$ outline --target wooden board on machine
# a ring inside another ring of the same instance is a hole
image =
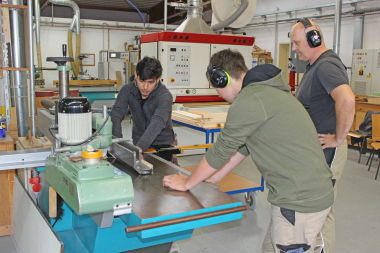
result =
[[[121,80],[70,80],[69,83],[70,86],[91,86],[108,85],[114,85],[121,86]],[[59,85],[59,81],[54,79],[53,84],[54,85],[58,86]]]
[[[194,110],[192,111],[173,111],[172,114],[172,119],[175,120],[188,124],[204,128],[223,128],[226,120],[227,113],[211,113],[203,111],[198,110]]]

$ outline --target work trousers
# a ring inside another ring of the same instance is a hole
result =
[[[301,213],[272,205],[272,212],[271,221],[269,225],[267,233],[264,240],[262,248],[264,253],[304,253],[302,252],[310,253],[314,252],[314,248],[316,244],[316,238],[322,227],[331,208],[331,207],[319,212],[313,213]]]
[[[317,238],[317,246],[314,253],[320,253],[323,245],[324,245],[324,253],[335,253],[335,245],[336,241],[335,230],[335,220],[333,206],[330,212],[327,217],[321,231]],[[337,191],[337,186],[342,174],[347,158],[347,141],[345,140],[336,150],[336,154],[334,159],[331,165],[331,170],[333,174],[333,180],[335,180],[334,189],[334,196],[336,199]],[[322,233],[322,238],[321,236]]]

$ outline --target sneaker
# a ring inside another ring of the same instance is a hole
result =
[[[179,245],[175,242],[173,242],[171,247],[169,253],[180,253]]]

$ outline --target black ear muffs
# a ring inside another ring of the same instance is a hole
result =
[[[210,64],[207,68],[208,77],[211,84],[214,88],[223,88],[227,87],[230,83],[230,77],[229,75],[223,68],[215,66],[210,66]]]
[[[314,48],[320,46],[322,43],[322,37],[320,33],[317,29],[313,30],[312,30],[306,33],[306,38],[308,43],[311,48]],[[313,25],[309,20],[305,18],[302,18],[297,20],[297,23],[300,22],[305,26],[305,29],[309,28],[307,27],[312,27]]]

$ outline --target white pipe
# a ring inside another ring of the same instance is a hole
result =
[[[334,38],[333,47],[334,51],[338,56],[340,52],[340,43],[341,25],[342,7],[342,1],[340,0],[336,0],[335,11],[334,31]]]
[[[322,5],[305,7],[293,9],[277,11],[272,12],[255,14],[254,17],[260,17],[270,15],[280,14],[285,13],[296,11],[308,10],[321,8],[330,7],[334,7],[335,5],[333,2],[332,4],[328,4]],[[375,0],[360,0],[356,1],[349,1],[341,3],[344,5],[351,4],[349,5],[360,3],[373,1]]]
[[[35,138],[36,134],[35,113],[35,100],[34,79],[34,65],[33,34],[33,4],[32,0],[28,0],[27,2],[28,6],[28,21],[29,43],[29,65],[30,73],[30,90],[31,118],[31,122],[32,134]],[[37,31],[38,29],[38,24],[37,26]]]
[[[36,43],[39,44],[40,44],[40,28],[41,16],[40,1],[38,0],[34,0],[35,12],[35,17],[36,33]]]
[[[167,31],[167,0],[165,0],[164,3],[164,31]]]

